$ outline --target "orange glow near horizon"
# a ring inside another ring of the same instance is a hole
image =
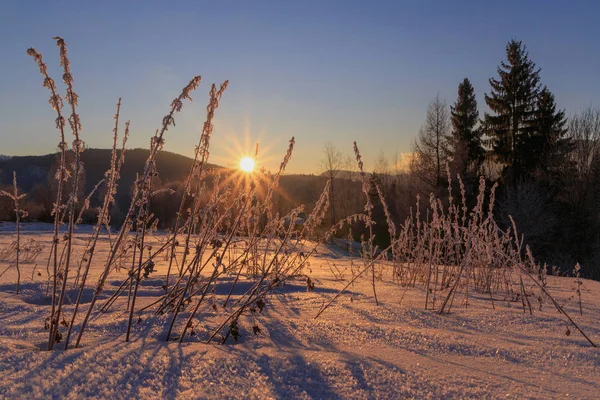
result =
[[[251,132],[250,122],[247,122],[242,132],[237,132],[230,127],[225,126],[224,130],[212,144],[216,151],[211,156],[211,161],[228,169],[234,173],[227,174],[223,180],[219,182],[219,186],[224,187],[231,185],[237,190],[247,190],[251,181],[255,183],[258,197],[263,198],[272,182],[273,178],[279,169],[281,160],[286,155],[282,149],[281,154],[274,150],[279,140],[270,140],[265,147],[258,142],[265,142],[266,131],[263,129],[257,132]],[[276,186],[273,190],[273,194],[277,194],[291,203],[291,197],[282,187]]]

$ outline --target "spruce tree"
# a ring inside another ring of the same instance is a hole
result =
[[[457,100],[451,108],[452,138],[451,145],[451,152],[453,172],[460,174],[463,179],[470,180],[477,177],[479,173],[481,165],[484,161],[485,151],[482,145],[482,130],[477,126],[479,117],[474,89],[468,78],[466,78],[458,85],[458,96]]]
[[[526,48],[521,41],[511,40],[506,47],[506,62],[502,61],[497,70],[499,77],[490,79],[491,93],[485,95],[485,101],[493,114],[485,113],[485,125],[486,133],[490,140],[492,152],[498,162],[504,165],[503,178],[507,179],[514,185],[522,178],[531,174],[531,160],[535,144],[532,140],[536,132],[537,104],[540,88],[539,70],[530,59]]]
[[[540,146],[542,148],[542,167],[548,167],[543,164],[553,164],[557,165],[564,161],[570,146],[565,137],[567,133],[565,111],[556,109],[556,103],[553,95],[548,88],[544,86],[538,97],[537,108],[537,136],[539,136]]]
[[[535,175],[547,185],[557,186],[554,189],[561,189],[565,182],[561,182],[561,177],[566,177],[570,175],[575,171],[569,171],[573,167],[569,155],[573,148],[571,141],[566,136],[567,132],[566,125],[567,123],[564,110],[557,110],[553,94],[545,86],[540,93],[537,100],[536,131],[533,139],[537,153],[532,161],[532,165],[528,166],[529,169],[535,170]]]

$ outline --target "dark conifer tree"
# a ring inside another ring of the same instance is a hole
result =
[[[485,95],[485,101],[493,114],[485,113],[485,128],[493,155],[497,161],[505,165],[503,172],[503,178],[515,185],[519,179],[527,176],[532,172],[529,168],[531,163],[529,159],[533,157],[532,148],[535,143],[531,141],[536,132],[537,104],[540,88],[539,70],[529,58],[526,48],[521,41],[511,40],[506,47],[507,62],[502,61],[497,70],[499,77],[490,79],[491,93]]]
[[[565,114],[564,110],[557,110],[554,96],[545,86],[540,93],[537,102],[536,131],[532,139],[533,145],[532,147],[536,153],[533,160],[535,164],[527,167],[536,170],[536,175],[548,182],[555,181],[560,171],[564,171],[565,168],[569,168],[569,161],[568,157],[572,147],[569,140],[565,137],[567,132]]]
[[[463,179],[471,180],[479,174],[481,165],[484,161],[485,151],[482,145],[482,130],[477,126],[479,117],[474,89],[468,78],[466,78],[458,85],[458,96],[457,100],[451,108],[452,138],[451,143],[451,155],[453,168],[453,172],[460,174]]]

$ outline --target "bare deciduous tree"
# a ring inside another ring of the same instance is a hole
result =
[[[327,141],[324,146],[324,158],[322,161],[322,168],[325,174],[331,182],[330,185],[331,223],[332,225],[336,224],[335,189],[334,180],[346,164],[346,160],[343,156],[342,152],[335,148],[333,144]]]
[[[570,199],[581,207],[590,206],[588,203],[596,198],[594,183],[600,181],[599,172],[600,174],[600,108],[588,107],[580,113],[573,116],[570,120],[568,132],[569,139],[573,142],[574,149],[571,153],[571,158],[576,176],[577,186],[575,191],[569,191],[570,195],[577,197]]]
[[[375,164],[373,171],[375,173],[378,175],[381,182],[381,186],[385,188],[389,187],[390,183],[390,177],[391,173],[389,163],[382,150],[380,152]]]
[[[355,194],[360,193],[360,188],[358,174],[355,164],[350,155],[346,155],[344,158],[342,167],[337,176],[336,197],[338,200],[337,215],[342,217],[348,215],[359,213],[363,210],[363,206],[361,197]]]
[[[449,153],[449,116],[448,107],[445,101],[441,100],[438,94],[428,107],[426,120],[419,132],[419,136],[414,144],[413,149],[414,156],[411,162],[411,171],[417,175],[422,181],[428,185],[429,189],[435,189],[436,193],[443,184],[445,173],[445,166]]]

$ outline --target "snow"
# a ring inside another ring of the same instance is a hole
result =
[[[600,398],[600,351],[589,344],[572,326],[567,337],[567,322],[547,300],[532,316],[524,313],[519,300],[496,298],[494,311],[487,295],[470,292],[468,308],[458,297],[450,315],[440,315],[433,310],[424,310],[424,289],[406,288],[393,284],[385,270],[377,286],[380,305],[376,307],[368,278],[360,279],[317,319],[313,319],[322,305],[330,300],[350,279],[350,262],[363,263],[360,259],[348,257],[342,251],[321,246],[311,260],[309,274],[316,287],[308,293],[303,279],[292,280],[269,296],[265,310],[255,318],[262,332],[255,337],[251,315],[240,319],[241,339],[236,343],[230,339],[225,345],[204,343],[216,325],[228,316],[226,309],[206,307],[198,314],[195,337],[186,337],[184,343],[163,342],[170,315],[155,316],[150,310],[138,314],[142,321],[134,326],[132,342],[124,342],[128,315],[122,311],[127,300],[126,293],[108,313],[95,313],[78,349],[45,351],[47,333],[43,324],[50,311],[46,296],[46,256],[52,239],[48,225],[25,226],[24,239],[32,238],[47,247],[36,260],[22,266],[22,293],[15,295],[16,272],[12,268],[0,278],[0,398],[250,398],[317,399],[330,398],[383,399],[416,398]],[[583,313],[580,317],[573,278],[548,277],[549,290],[596,344],[600,341],[600,282],[584,280]],[[159,299],[167,264],[162,258],[155,273],[141,283],[137,310]],[[125,270],[111,274],[102,296],[107,299],[127,275]],[[233,277],[225,277],[217,287],[212,300],[220,304],[229,291]],[[84,299],[84,309],[88,306],[95,281],[102,265],[95,262]],[[8,222],[1,225],[0,251],[13,239]],[[101,238],[97,260],[102,260],[108,249],[108,237]],[[330,268],[333,262],[345,275],[345,281],[335,280]],[[252,278],[245,278],[235,292],[234,299],[252,284]],[[87,238],[84,228],[75,235],[75,243],[81,247]],[[174,327],[178,335],[188,310]],[[64,311],[70,316],[74,306],[69,304]],[[0,261],[0,273],[8,264]]]

